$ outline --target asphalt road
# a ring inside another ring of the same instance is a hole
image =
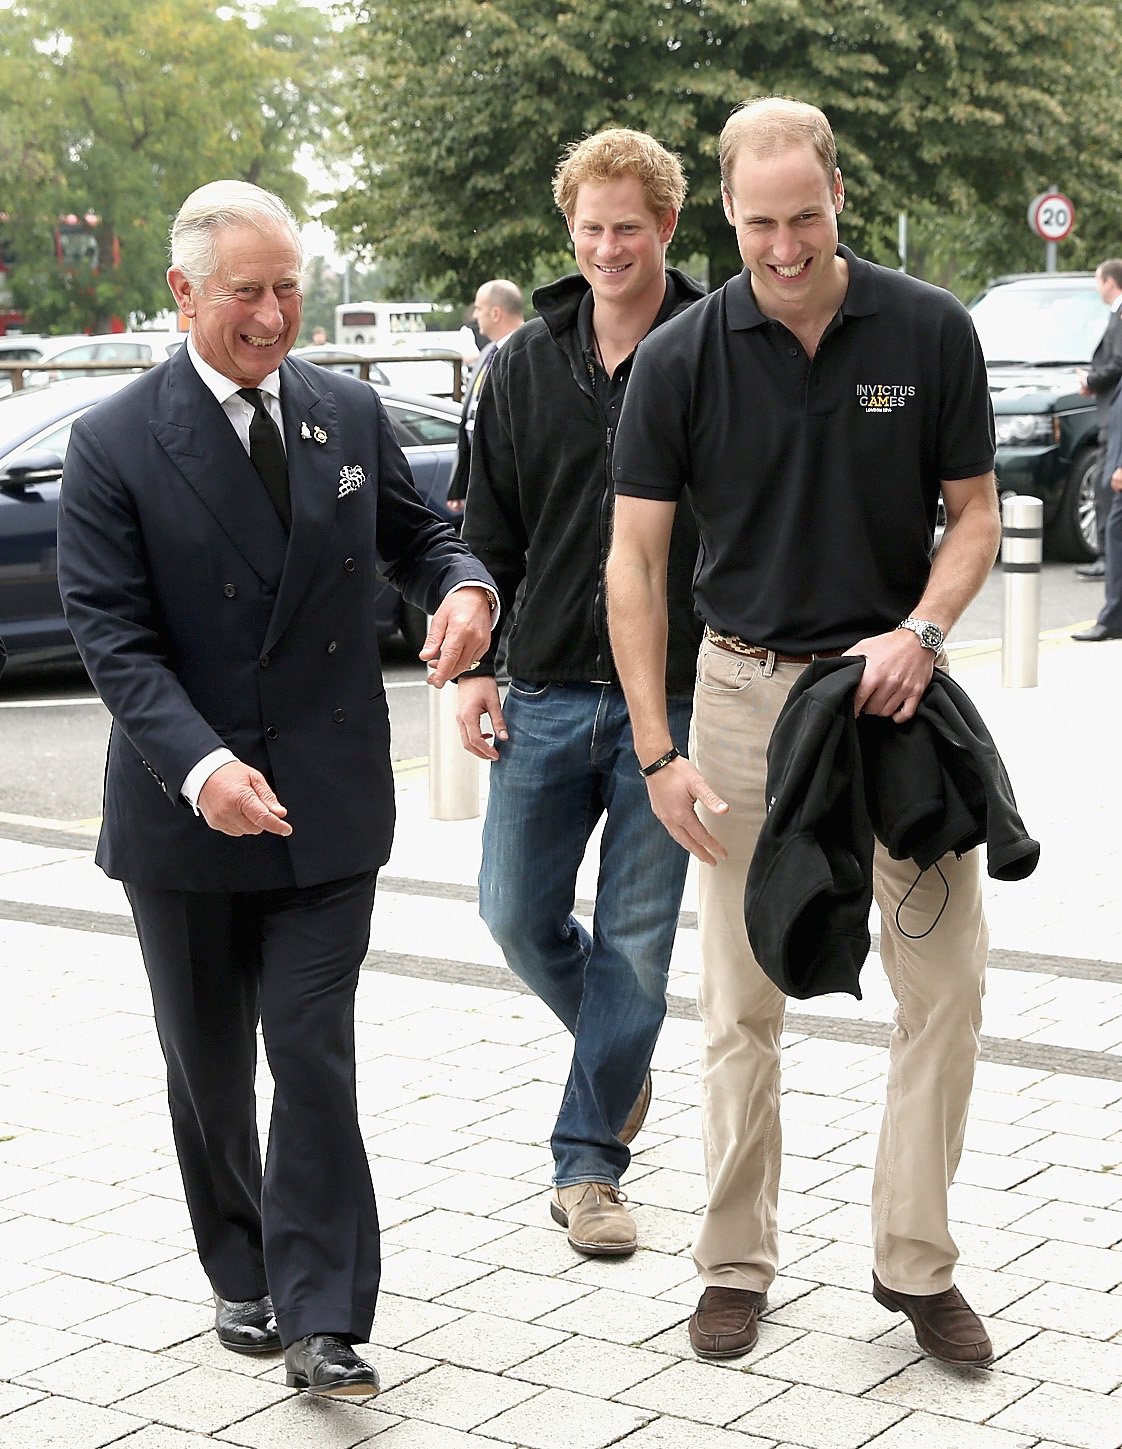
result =
[[[108,717],[79,667],[10,671],[0,682],[0,818],[16,816],[40,820],[69,822],[94,819],[99,815],[103,764],[109,725]],[[391,714],[393,758],[399,763],[428,755],[428,691],[422,666],[401,648],[388,646],[384,663]],[[1045,564],[1041,590],[1041,630],[1065,629],[1093,618],[1102,602],[1102,586],[1079,581],[1069,564]],[[952,644],[1001,638],[1004,580],[997,569],[953,633]]]

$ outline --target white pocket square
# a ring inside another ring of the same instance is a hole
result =
[[[358,490],[365,484],[366,478],[361,466],[355,465],[349,465],[341,468],[338,495],[340,499]]]

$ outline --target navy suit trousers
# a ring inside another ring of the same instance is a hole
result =
[[[379,1228],[369,1168],[358,1120],[354,1044],[354,1003],[359,970],[368,945],[376,872],[314,886],[228,894],[161,890],[125,883],[138,932],[167,1070],[174,1138],[200,1259],[216,1293],[229,1300],[247,1300],[271,1292],[284,1345],[312,1333],[334,1333],[362,1342],[369,1337],[380,1275]],[[258,1019],[275,1087],[267,1156],[262,1175],[254,1088]]]
[[[1104,541],[1105,585],[1105,601],[1096,621],[1115,635],[1122,635],[1122,492],[1112,492],[1110,511],[1107,518]]]

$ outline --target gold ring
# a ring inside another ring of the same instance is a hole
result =
[[[479,668],[482,661],[478,660],[471,663],[467,666],[468,672],[473,671]]]

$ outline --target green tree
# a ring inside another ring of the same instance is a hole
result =
[[[303,290],[303,314],[300,338],[302,344],[309,342],[315,329],[322,327],[330,340],[334,335],[334,310],[341,300],[342,290],[342,280],[339,274],[329,266],[323,257],[311,258],[305,274]]]
[[[921,205],[937,231],[940,214],[983,216],[979,244],[987,265],[1023,232],[1026,201],[1053,179],[1061,179],[1091,217],[1110,215],[1118,183],[1112,160],[1114,4],[1071,7],[1063,0],[681,0],[571,0],[563,7],[537,0],[349,0],[353,23],[345,36],[352,68],[346,124],[362,164],[331,219],[339,233],[448,295],[462,295],[465,280],[497,274],[529,275],[540,258],[561,252],[567,237],[550,198],[549,178],[562,144],[608,124],[625,124],[650,131],[681,154],[692,183],[675,244],[676,254],[706,255],[714,283],[740,265],[718,203],[717,136],[733,105],[757,93],[787,93],[822,105],[834,122],[848,187],[843,236],[870,257],[895,264],[896,214]]]
[[[167,306],[165,247],[169,220],[186,193],[220,175],[248,179],[275,190],[297,209],[304,204],[307,183],[293,168],[293,135],[315,144],[331,127],[334,76],[325,56],[330,30],[321,12],[289,0],[251,10],[214,7],[209,0],[19,0],[0,11],[0,207],[6,215],[16,262],[10,276],[12,294],[34,324],[52,329],[107,328],[111,318],[150,314]],[[59,266],[53,240],[59,218],[70,214],[96,217],[97,260]]]

